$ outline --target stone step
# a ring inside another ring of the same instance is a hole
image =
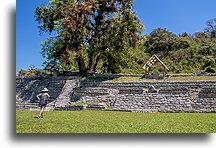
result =
[[[84,108],[84,106],[82,105],[64,105],[66,106],[60,109],[70,111],[80,110],[83,110]],[[57,109],[58,109],[58,108],[57,107]]]
[[[34,105],[30,105],[18,104],[17,106],[16,104],[16,109],[27,110],[38,110],[41,108],[38,106]],[[53,110],[53,107],[48,104],[44,110],[44,111],[48,111]]]
[[[37,103],[37,105],[33,104],[16,104],[16,107],[39,107]]]
[[[49,92],[61,91],[63,87],[58,87],[60,88],[56,87],[49,87],[48,86]]]
[[[26,105],[22,105],[18,104],[20,105],[16,105],[16,108],[24,108],[25,106]]]
[[[54,86],[61,85],[61,86],[65,84],[66,83],[52,81],[49,85],[49,86],[54,85]]]
[[[38,103],[26,103],[23,105],[31,105],[38,106]]]
[[[196,87],[194,88],[201,87],[212,87],[216,86],[215,81],[194,81],[188,82],[184,81],[168,82],[140,82],[137,81],[133,82],[83,82],[81,83],[81,87],[108,87],[106,88],[115,87],[147,87],[151,85],[155,86],[156,87],[175,87],[177,86],[188,87],[186,88],[191,87],[189,88]]]
[[[87,104],[86,109],[105,109],[106,107],[104,105],[100,104]]]
[[[55,86],[50,86],[48,87],[49,91],[59,90],[63,88],[63,86],[59,87]]]
[[[26,106],[22,105],[18,105],[17,104],[16,109],[20,109],[29,110],[31,109],[34,110],[32,109],[37,110],[40,108],[37,106]]]

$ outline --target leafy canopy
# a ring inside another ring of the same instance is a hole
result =
[[[95,72],[97,65],[100,60],[105,61],[104,59],[107,59],[107,56],[111,57],[108,62],[113,61],[116,53],[119,53],[126,50],[130,47],[134,47],[139,40],[144,27],[138,18],[132,10],[133,0],[52,0],[49,5],[36,8],[35,14],[36,20],[40,25],[39,26],[40,31],[53,33],[54,36],[43,43],[42,54],[48,59],[47,63],[55,61],[59,61],[68,65],[76,61],[78,68],[81,73],[90,72]],[[125,57],[125,54],[121,55]]]

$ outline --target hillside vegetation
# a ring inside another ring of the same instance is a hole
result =
[[[137,73],[143,72],[142,67],[154,53],[166,64],[169,69],[169,73],[193,73],[199,70],[204,71],[210,73],[215,73],[216,69],[215,64],[215,54],[216,50],[215,45],[215,37],[208,37],[205,32],[196,33],[192,36],[185,33],[181,35],[176,35],[170,32],[165,29],[158,28],[148,35],[141,45],[139,45],[130,60],[127,61],[127,66],[121,70],[125,73]],[[152,69],[161,72],[163,71],[163,67],[158,63],[154,65]]]

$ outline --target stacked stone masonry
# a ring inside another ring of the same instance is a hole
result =
[[[75,106],[73,104],[78,102],[87,103],[99,102],[111,107],[115,110],[121,110],[137,112],[215,112],[216,91],[215,93],[216,84],[215,81],[159,81],[155,82],[145,81],[117,82],[102,81],[102,82],[85,79],[74,79],[74,77],[63,77],[56,77],[58,78],[47,77],[43,78],[33,77],[16,77],[16,105],[17,109],[38,110],[38,102],[35,96],[46,86],[49,90],[49,94],[52,96],[46,108],[47,111],[56,110],[81,110],[85,107]],[[153,86],[157,90],[156,93],[150,93],[149,88]]]

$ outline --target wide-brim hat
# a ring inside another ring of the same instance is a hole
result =
[[[49,89],[45,88],[41,91],[43,92],[47,92],[48,90]]]

